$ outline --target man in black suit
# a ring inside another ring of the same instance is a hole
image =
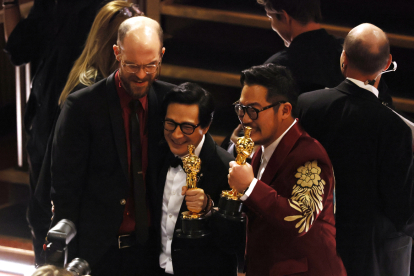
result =
[[[193,239],[183,238],[176,234],[174,230],[181,229],[180,214],[185,211],[201,212],[208,215],[213,205],[218,203],[222,190],[230,190],[227,178],[229,162],[233,160],[232,156],[215,143],[208,131],[213,118],[214,108],[214,102],[211,94],[194,83],[185,83],[176,87],[165,96],[162,107],[163,115],[164,135],[166,143],[162,144],[164,160],[160,165],[159,178],[157,182],[158,197],[154,208],[156,212],[154,223],[156,227],[156,244],[158,253],[155,257],[157,262],[157,270],[159,275],[219,275],[228,276],[237,274],[237,259],[235,254],[227,254],[214,245],[214,233],[201,238]],[[201,160],[201,168],[198,176],[197,189],[186,189],[186,174],[181,166],[172,160],[188,155],[187,145],[192,145],[196,147],[194,152]]]
[[[270,19],[273,30],[282,38],[287,49],[280,51],[269,58],[265,63],[272,63],[288,67],[299,86],[299,92],[302,93],[318,89],[322,89],[328,87],[334,87],[340,83],[343,79],[338,62],[342,49],[341,40],[330,35],[319,25],[322,18],[319,0],[257,0],[260,4],[264,5],[267,15]]]
[[[71,94],[67,99],[57,122],[52,151],[52,197],[55,212],[52,225],[63,219],[68,219],[76,223],[77,235],[69,246],[69,260],[75,257],[84,258],[91,266],[93,275],[148,275],[144,270],[147,264],[144,259],[148,237],[153,231],[149,231],[147,225],[152,225],[148,215],[152,213],[149,207],[154,194],[156,167],[158,163],[158,143],[162,136],[161,119],[159,112],[162,98],[174,85],[155,80],[165,49],[162,45],[162,29],[156,21],[145,17],[134,17],[123,21],[118,32],[118,43],[114,47],[114,53],[120,65],[119,69],[110,76],[94,85]],[[135,167],[137,160],[141,160],[140,168]]]
[[[325,148],[332,162],[336,178],[336,207],[337,248],[349,275],[409,275],[411,248],[411,237],[414,233],[413,229],[412,182],[412,142],[410,129],[396,114],[379,101],[377,88],[382,72],[388,68],[392,60],[388,39],[382,30],[370,24],[363,24],[352,29],[346,37],[340,61],[343,74],[347,79],[335,88],[315,91],[303,94],[299,97],[298,104],[300,121],[307,132],[318,140]]]

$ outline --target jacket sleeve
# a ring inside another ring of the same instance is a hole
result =
[[[333,171],[331,165],[324,162],[324,158],[314,158],[303,161],[294,162],[295,166],[287,165],[292,168],[280,173],[284,176],[279,176],[275,181],[280,181],[284,183],[272,183],[282,187],[286,187],[285,192],[279,192],[272,186],[258,180],[252,192],[245,202],[246,206],[257,215],[275,227],[284,229],[287,235],[300,236],[304,235],[310,230],[321,213],[328,206],[332,204],[334,182]],[[268,165],[265,170],[271,169]]]
[[[68,219],[72,221],[77,225],[82,195],[84,189],[87,181],[87,176],[90,136],[86,108],[83,109],[80,103],[81,101],[75,97],[69,96],[64,106],[58,119],[55,131],[52,149],[51,177],[52,181],[51,197],[55,207],[55,212],[53,221],[53,225],[62,219]]]

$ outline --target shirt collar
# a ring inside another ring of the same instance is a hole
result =
[[[297,121],[297,119],[294,120],[294,121],[288,129],[278,138],[271,144],[267,147],[262,146],[262,150],[263,154],[262,155],[262,159],[264,159],[267,161],[269,161],[273,153],[282,139],[285,135],[292,127]]]
[[[128,94],[122,85],[120,79],[119,72],[118,70],[115,74],[115,80],[116,88],[118,95],[120,99],[121,108],[123,109],[125,108],[129,108],[129,104],[133,98]],[[147,109],[147,106],[148,94],[143,97],[139,98],[139,102],[140,101],[144,111],[148,110]]]
[[[363,82],[359,80],[347,77],[347,79],[351,81],[355,84],[361,88],[362,88],[371,92],[378,98],[379,93],[378,89],[371,85],[367,84],[367,85]]]

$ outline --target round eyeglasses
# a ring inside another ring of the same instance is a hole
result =
[[[136,64],[132,64],[126,63],[123,61],[121,61],[121,63],[124,68],[126,72],[134,74],[140,71],[142,66],[146,74],[154,74],[161,63],[161,61],[155,64],[149,64],[141,66]]]
[[[237,115],[240,119],[243,118],[246,113],[247,113],[251,120],[255,120],[258,119],[259,113],[270,108],[278,105],[284,103],[288,102],[286,101],[279,101],[277,102],[262,108],[260,110],[251,106],[245,106],[237,102],[233,104],[235,108],[235,111]]]
[[[189,135],[193,134],[196,128],[200,126],[200,124],[195,125],[188,123],[176,123],[175,121],[168,119],[162,121],[163,125],[164,125],[164,129],[171,132],[175,131],[176,127],[179,126],[183,134]]]

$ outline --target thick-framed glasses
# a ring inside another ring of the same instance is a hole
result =
[[[138,5],[134,4],[132,6],[128,7],[124,7],[119,10],[113,14],[110,20],[109,19],[109,24],[120,14],[125,17],[128,18],[136,16],[142,16],[145,14],[139,9]]]
[[[179,126],[183,134],[189,135],[193,134],[196,128],[200,126],[200,124],[194,125],[190,123],[176,123],[175,121],[168,119],[162,121],[165,130],[172,132]]]
[[[131,64],[121,61],[121,63],[124,68],[124,69],[126,72],[134,74],[140,71],[143,66],[143,68],[146,74],[152,74],[156,73],[157,70],[161,63],[161,57],[160,60],[155,64],[139,65],[131,63]]]
[[[258,119],[259,113],[263,111],[271,108],[280,104],[288,102],[286,101],[279,101],[277,102],[262,108],[260,110],[251,106],[245,106],[241,104],[238,102],[233,103],[234,107],[235,107],[235,111],[237,115],[240,119],[243,118],[246,113],[247,113],[251,120],[255,120]]]

